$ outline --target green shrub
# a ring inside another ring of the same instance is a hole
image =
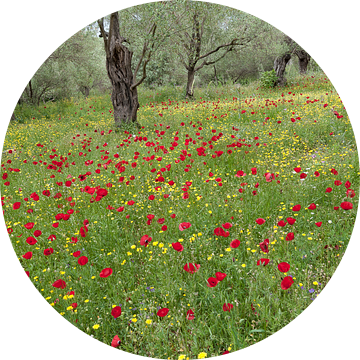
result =
[[[263,87],[270,88],[274,86],[278,78],[274,69],[273,70],[264,72],[261,73],[260,80],[261,84]]]
[[[251,78],[243,78],[239,79],[238,83],[243,86],[245,86],[249,85],[252,80]]]

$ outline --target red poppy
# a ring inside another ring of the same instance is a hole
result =
[[[318,177],[320,176],[320,173],[317,171],[315,171],[314,174],[317,178]]]
[[[32,251],[28,251],[27,253],[23,255],[23,258],[28,260],[32,258]]]
[[[74,258],[75,257],[79,257],[81,253],[80,251],[77,251],[73,253]]]
[[[80,233],[81,237],[86,237],[87,229],[87,227],[83,226],[85,227],[81,227],[80,229]]]
[[[300,173],[300,179],[304,179],[308,176],[307,175],[306,173],[302,173],[301,175]]]
[[[293,211],[295,212],[300,211],[301,207],[301,205],[299,204],[297,205],[296,205],[292,208],[292,212]]]
[[[168,314],[169,310],[168,308],[163,308],[159,310],[158,309],[157,315],[160,317],[164,317]]]
[[[259,219],[256,219],[256,223],[259,225],[261,225],[265,223],[265,219],[261,218],[257,218]]]
[[[317,209],[316,208],[316,205],[313,203],[309,205],[308,209],[313,210]]]
[[[143,246],[147,247],[147,246],[152,240],[152,238],[146,234],[147,235],[142,236],[140,240],[140,245]]]
[[[77,303],[72,303],[71,305],[73,309],[76,309],[78,305]]]
[[[13,205],[13,209],[16,210],[20,208],[21,204],[21,202],[15,202]]]
[[[335,205],[334,210],[338,210],[339,208],[340,207],[336,206]]]
[[[332,192],[332,188],[330,187],[326,188],[326,191],[324,192],[328,193]]]
[[[277,225],[281,227],[287,226],[285,225],[288,223],[282,220],[280,220]]]
[[[251,168],[252,175],[256,175],[257,173],[257,168]]]
[[[111,275],[113,271],[111,268],[105,268],[100,272],[99,276],[102,278],[105,278]]]
[[[179,242],[175,242],[177,243],[172,243],[172,245],[173,249],[179,252],[182,252],[184,249],[183,245]]]
[[[44,253],[45,256],[49,256],[49,255],[53,254],[54,251],[53,248],[47,248],[49,249],[45,249],[43,253]]]
[[[349,188],[346,192],[346,196],[352,198],[356,196],[354,195],[356,195],[354,190],[350,189]]]
[[[182,222],[184,223],[179,224],[179,230],[182,231],[190,227],[191,227],[191,223],[187,222]]]
[[[316,222],[315,224],[317,227],[321,227],[322,223],[323,222]]]
[[[231,353],[227,350],[223,352],[222,355],[228,354]]]
[[[82,266],[86,265],[88,262],[88,258],[85,256],[81,256],[78,260],[78,264]]]
[[[37,237],[41,235],[43,233],[39,230],[35,230],[34,232],[34,236]]]
[[[155,199],[155,196],[153,195],[151,195],[147,198],[152,201],[153,200]]]
[[[281,285],[281,289],[285,290],[289,289],[294,282],[294,281],[291,276],[287,276],[282,280]]]
[[[265,239],[264,241],[259,244],[260,247],[263,252],[268,253],[269,251],[268,247],[269,241],[269,239]]]
[[[28,223],[23,226],[27,229],[32,229],[34,225],[34,223]]]
[[[266,258],[261,258],[261,259],[257,261],[257,265],[262,265],[266,266],[269,262],[270,260]]]
[[[33,237],[28,237],[26,241],[29,245],[35,245],[37,242],[37,240]]]
[[[223,228],[219,227],[217,228],[215,228],[214,231],[214,235],[218,236],[227,237],[230,235],[229,231],[224,231]]]
[[[121,343],[121,341],[119,337],[117,336],[119,335],[115,335],[111,343],[111,346],[115,348],[119,347]]]
[[[288,233],[286,237],[286,241],[290,241],[294,239],[294,234],[295,233],[292,232]]]
[[[293,218],[286,218],[287,222],[291,225],[294,225],[295,221],[297,220]]]
[[[222,224],[222,227],[227,230],[228,229],[230,229],[233,225],[232,224],[227,222],[228,223]]]
[[[233,307],[234,306],[230,303],[224,303],[223,306],[223,311],[227,312],[226,311],[230,312],[230,311]]]
[[[351,184],[349,181],[346,181],[346,183],[344,185],[347,189],[350,188]]]
[[[212,277],[209,277],[207,281],[207,286],[210,287],[215,287],[218,283],[219,282],[216,278]]]
[[[299,173],[301,171],[301,167],[297,167],[293,169],[295,170],[294,171],[297,173]]]
[[[216,275],[216,279],[219,281],[222,281],[227,275],[227,274],[219,272],[216,272],[215,277]]]
[[[353,208],[353,204],[350,202],[342,202],[341,205],[340,205],[343,210],[349,210]]]
[[[339,186],[343,183],[339,180],[335,180],[334,183],[335,186]]]
[[[120,306],[115,306],[113,309],[112,307],[111,314],[114,318],[118,318],[121,314],[122,311]]]
[[[234,176],[239,177],[241,177],[246,175],[247,174],[243,172],[245,171],[240,170],[236,172],[238,173]]]
[[[230,246],[231,248],[235,248],[239,247],[240,243],[241,242],[237,239],[235,239],[231,241]]]
[[[266,173],[265,172],[265,176],[264,174],[266,182],[273,182],[271,181],[275,178],[274,174]]]
[[[184,265],[184,270],[190,273],[194,273],[197,272],[200,267],[200,265],[198,264],[188,263]]]
[[[337,175],[338,175],[338,171],[334,169],[332,169],[330,170],[332,174]]]
[[[64,280],[60,279],[56,280],[52,285],[53,287],[58,288],[64,289],[66,286],[66,282]]]
[[[281,272],[286,272],[290,269],[290,265],[288,263],[284,262],[280,263],[278,265],[278,270]]]
[[[195,318],[194,313],[192,309],[189,309],[187,312],[186,319],[189,320],[193,320]]]

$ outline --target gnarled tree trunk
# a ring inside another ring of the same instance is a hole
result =
[[[291,58],[291,54],[287,53],[287,54],[280,56],[275,59],[274,65],[274,69],[278,78],[279,79],[275,82],[274,86],[285,86],[285,85],[287,81],[284,75],[286,67]]]
[[[89,95],[90,91],[90,87],[86,86],[82,86],[81,85],[80,90],[86,99]]]
[[[137,88],[134,84],[134,79],[131,67],[133,53],[122,43],[125,42],[125,38],[120,36],[119,27],[119,22],[118,13],[116,12],[111,14],[109,34],[107,35],[100,24],[100,28],[104,38],[106,55],[106,65],[107,73],[112,85],[112,92],[111,99],[113,104],[115,125],[118,127],[125,123],[135,123],[138,127],[137,116],[137,111],[139,107]]]
[[[139,107],[137,88],[132,88],[133,80],[133,74],[131,68],[132,52],[127,47],[120,43],[121,39],[114,39],[112,44],[110,44],[110,55],[107,59],[106,64],[107,71],[113,87],[111,98],[114,110],[114,115],[115,125],[119,127],[124,123],[137,123],[137,110]],[[117,27],[118,29],[118,22],[116,22]]]
[[[304,75],[305,74],[307,73],[307,66],[311,59],[311,57],[307,52],[303,50],[300,50],[295,52],[298,57],[299,61],[299,66],[300,74]]]

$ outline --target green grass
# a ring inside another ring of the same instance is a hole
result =
[[[140,132],[115,132],[109,94],[82,100],[73,99],[38,107],[19,106],[14,113],[24,122],[10,125],[5,139],[2,166],[3,179],[1,189],[5,220],[15,252],[34,285],[58,312],[81,330],[108,344],[117,334],[122,341],[120,349],[143,356],[177,359],[181,355],[195,359],[203,351],[208,357],[219,355],[230,347],[233,352],[260,341],[284,327],[310,305],[328,282],[346,250],[354,224],[358,202],[359,166],[355,140],[349,119],[338,95],[325,75],[294,79],[286,89],[261,89],[256,82],[238,89],[229,86],[196,89],[196,100],[184,100],[181,89],[165,88],[154,91],[142,88],[138,118],[143,127]],[[99,201],[92,201],[92,195],[82,190],[87,187],[107,189],[108,194]],[[227,273],[226,277],[213,288],[207,286],[207,279],[217,272]],[[214,235],[214,229],[231,222],[228,237]],[[185,263],[201,264],[199,270],[192,274],[183,270]],[[288,290],[281,289],[282,278],[291,275],[294,282]],[[42,232],[35,245],[28,245],[26,241],[37,229]],[[279,226],[278,222],[289,217],[297,219],[294,225]],[[89,259],[87,265],[79,266],[76,250]],[[282,262],[290,263],[290,270],[285,274],[279,271],[277,265]],[[121,306],[122,313],[116,320],[111,314],[112,306]],[[153,238],[147,247],[140,245],[140,238],[146,234]],[[103,268],[112,268],[113,274],[103,279],[99,274]],[[352,210],[333,209],[347,201],[353,204]],[[269,238],[269,253],[262,252],[259,244]],[[86,218],[89,223],[86,238],[79,234]],[[51,286],[58,278],[67,282],[64,289]],[[169,308],[168,316],[161,318],[157,315],[158,308]],[[69,220],[56,220],[56,214],[65,214],[72,209]],[[185,249],[178,253],[170,245],[179,241]],[[355,198],[347,197],[346,181],[355,192]],[[260,257],[271,260],[265,267],[256,265]],[[193,309],[195,320],[186,320],[186,312]],[[185,221],[192,226],[180,232],[179,225]],[[223,303],[232,303],[231,312],[223,311]],[[240,246],[232,249],[229,242],[240,239]],[[289,232],[294,232],[294,241],[284,240]],[[271,182],[266,182],[265,173],[275,174]],[[44,250],[52,247],[54,253],[45,257]],[[33,254],[30,260],[21,257],[30,250]],[[37,202],[29,197],[35,191],[40,198]],[[256,225],[258,217],[267,220],[263,225]],[[300,212],[291,211],[296,204],[302,205]],[[23,226],[32,221],[35,226],[29,230]],[[149,214],[155,215],[151,225],[147,224]],[[240,169],[247,174],[242,177],[235,176]],[[197,150],[202,147],[206,156],[199,156]],[[12,209],[15,202],[21,202],[20,209]],[[316,210],[307,209],[312,202],[316,204]],[[304,181],[299,178],[302,172],[308,174]],[[58,162],[53,169],[47,169],[53,161]],[[88,173],[86,179],[81,182],[79,176]],[[257,175],[252,175],[251,169],[257,167]],[[334,184],[335,179],[343,183],[338,186]],[[56,234],[56,241],[47,239]],[[73,179],[70,187],[63,185]],[[51,196],[42,195],[47,189]],[[301,166],[299,174],[293,170]]]

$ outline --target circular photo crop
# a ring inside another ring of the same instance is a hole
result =
[[[309,53],[291,38],[267,23],[245,12],[212,3],[172,0],[145,4],[112,13],[93,22],[71,37],[52,53],[28,82],[12,114],[4,142],[1,163],[1,200],[6,227],[12,245],[25,274],[53,309],[81,331],[110,346],[126,352],[151,358],[180,360],[201,359],[232,353],[257,343],[286,326],[314,302],[331,278],[345,253],[355,223],[359,191],[359,160],[354,134],[345,107],[332,83]]]

